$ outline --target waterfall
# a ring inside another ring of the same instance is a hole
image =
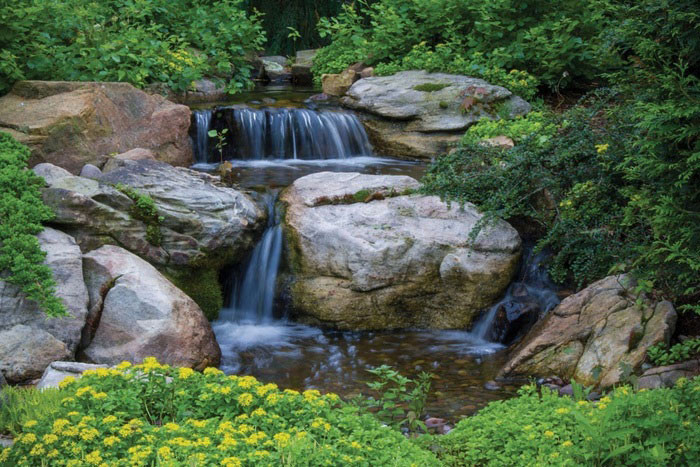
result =
[[[202,110],[193,112],[196,127],[195,142],[198,163],[216,159],[214,155],[207,152],[208,130],[213,129],[221,130],[228,129],[224,151],[224,158],[252,160],[273,159],[333,159],[372,155],[372,147],[361,123],[354,114],[337,111],[319,111],[295,108],[271,108],[261,109],[223,107],[212,110]]]
[[[241,269],[233,275],[229,295],[227,299],[228,306],[220,313],[219,321],[258,323],[268,323],[273,321],[273,310],[277,276],[282,255],[282,229],[275,208],[277,193],[270,192],[265,194],[265,201],[268,213],[268,225],[260,240]]]
[[[521,336],[541,317],[559,304],[560,300],[556,293],[557,288],[551,280],[543,263],[547,257],[547,253],[534,254],[532,247],[526,247],[518,276],[509,286],[504,297],[498,302],[489,308],[473,327],[471,333],[475,337],[481,340],[501,343],[509,345]]]
[[[208,158],[208,144],[209,138],[207,134],[211,125],[212,110],[200,110],[194,112],[195,125],[196,129],[195,154],[195,159],[197,163],[207,162]]]

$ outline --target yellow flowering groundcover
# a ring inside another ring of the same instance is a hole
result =
[[[45,418],[26,422],[14,445],[0,452],[0,466],[30,465],[102,466],[179,465],[266,466],[290,465],[369,466],[380,465],[415,466],[438,465],[433,454],[415,445],[399,433],[383,425],[372,416],[342,402],[337,395],[308,390],[302,393],[292,390],[279,390],[275,384],[263,384],[249,376],[226,376],[219,370],[209,367],[202,374],[187,368],[172,368],[148,357],[142,364],[133,366],[126,362],[115,368],[88,371],[77,381],[69,378],[60,384],[63,397],[59,411]]]

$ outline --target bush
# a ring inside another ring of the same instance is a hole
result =
[[[700,355],[700,338],[688,339],[672,346],[668,349],[662,342],[651,347],[646,351],[649,359],[654,365],[661,366],[669,365],[687,360]]]
[[[358,8],[346,5],[342,14],[332,19],[322,19],[319,23],[320,35],[331,37],[331,43],[315,58],[315,74],[338,72],[358,59],[377,66],[378,72],[386,74],[411,67],[428,69],[428,61],[432,70],[460,73],[486,77],[479,70],[496,69],[502,73],[512,69],[525,70],[552,88],[562,87],[573,79],[591,79],[614,64],[615,58],[602,34],[607,24],[605,2],[533,0],[525,1],[502,0],[485,2],[454,0],[381,0],[376,2],[357,2]]]
[[[312,389],[301,393],[291,390],[279,391],[275,384],[263,384],[248,376],[226,376],[217,369],[209,368],[201,374],[187,368],[170,368],[149,357],[140,365],[121,364],[117,368],[89,371],[78,381],[65,381],[61,384],[64,397],[60,410],[55,414],[25,422],[22,434],[15,439],[15,444],[0,453],[1,465],[32,465],[47,459],[52,465],[203,465],[258,466],[297,465],[302,466],[339,465],[437,465],[437,461],[431,453],[416,446],[398,432],[382,425],[373,417],[341,402],[335,394],[323,395]]]
[[[517,144],[521,143],[527,138],[535,138],[538,144],[544,144],[553,137],[554,137],[557,131],[557,127],[552,116],[542,111],[534,111],[524,116],[513,119],[482,120],[468,129],[461,141],[462,145],[473,145],[483,140],[503,135],[509,137]]]
[[[29,0],[19,3],[6,0],[0,0],[0,51],[0,94],[7,91],[12,83],[20,79],[42,79],[82,81],[124,81],[141,88],[151,83],[164,83],[178,92],[191,88],[192,82],[205,76],[218,76],[227,80],[227,90],[234,92],[249,87],[251,67],[245,54],[259,50],[265,40],[258,14],[247,15],[242,0],[225,0],[214,2],[203,0],[155,0],[143,1],[121,0]]]
[[[40,190],[46,182],[26,168],[30,153],[28,148],[14,140],[9,134],[0,132],[0,279],[17,286],[26,294],[27,298],[36,302],[50,316],[60,316],[66,313],[64,305],[55,295],[55,283],[51,269],[43,263],[46,255],[41,249],[37,236],[43,229],[42,223],[53,219],[54,213],[42,202]]]
[[[534,385],[522,388],[519,397],[505,401],[493,402],[474,416],[463,420],[446,436],[427,439],[421,443],[427,446],[435,445],[435,450],[446,465],[460,466],[487,465],[492,466],[571,465],[697,465],[700,461],[700,378],[689,382],[681,378],[674,389],[643,390],[637,393],[626,387],[619,387],[596,403],[559,396],[544,387],[539,395]]]

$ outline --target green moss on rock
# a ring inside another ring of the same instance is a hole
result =
[[[221,286],[218,279],[218,274],[217,269],[205,268],[203,269],[191,269],[185,272],[175,274],[171,273],[165,275],[173,282],[173,284],[195,301],[203,311],[208,320],[212,321],[217,319],[221,308],[223,307],[223,294]]]
[[[442,83],[426,83],[418,85],[413,87],[414,90],[424,92],[433,92],[438,91],[450,86],[450,84]]]

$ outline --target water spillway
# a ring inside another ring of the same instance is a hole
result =
[[[244,107],[221,107],[214,109],[194,111],[194,128],[193,135],[197,163],[217,162],[222,158],[228,160],[300,159],[306,160],[335,159],[372,155],[372,149],[362,124],[354,114],[341,111],[321,111],[299,108],[272,108],[256,109]],[[209,130],[216,130],[221,133],[226,129],[225,139],[226,143],[220,155],[216,147],[217,139],[208,136]]]

